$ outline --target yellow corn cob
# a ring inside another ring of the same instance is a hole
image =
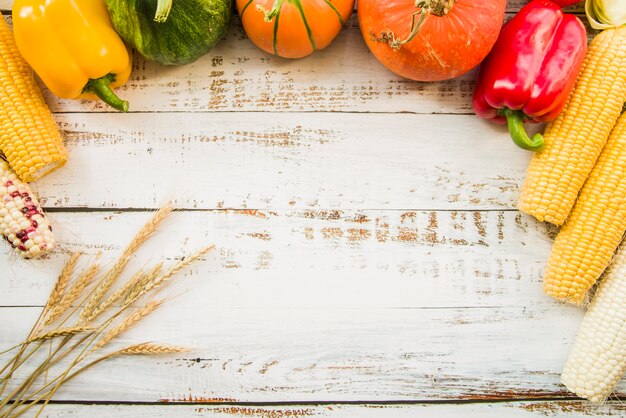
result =
[[[4,160],[0,159],[0,233],[19,253],[23,258],[33,258],[41,256],[51,251],[55,246],[55,241],[52,234],[52,229],[45,216],[37,199],[28,185],[20,180]]]
[[[601,403],[612,393],[617,383],[626,371],[626,247],[622,247],[619,251],[613,264],[603,278],[580,327],[562,374],[561,381],[569,390],[596,403]]]
[[[30,182],[61,166],[66,162],[67,156],[58,128],[38,86],[31,69],[19,53],[12,33],[4,19],[0,17],[0,150],[6,157],[12,168],[23,181]]]
[[[562,228],[555,241],[544,278],[544,286],[546,293],[556,298],[579,304],[584,300],[586,294],[607,267],[626,230],[626,113],[619,118],[609,137],[608,141],[587,181],[584,186],[567,222]]]
[[[518,205],[520,210],[533,216],[540,220],[560,225],[564,223],[575,202],[577,196],[601,152],[626,100],[626,27],[604,30],[596,36],[590,46],[575,86],[563,110],[556,120],[547,125],[544,135],[545,143],[544,148],[533,156],[521,192]]]

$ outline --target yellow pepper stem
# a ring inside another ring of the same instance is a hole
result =
[[[97,79],[90,79],[82,92],[95,93],[99,98],[112,107],[123,112],[127,112],[129,108],[128,102],[119,98],[113,91],[110,86],[111,82],[115,81],[115,75],[109,74]]]

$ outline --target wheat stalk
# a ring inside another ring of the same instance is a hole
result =
[[[58,388],[78,374],[105,360],[118,355],[153,355],[185,352],[185,348],[151,343],[135,344],[101,356],[91,361],[87,358],[93,353],[102,348],[161,306],[162,300],[147,301],[141,308],[133,310],[133,303],[144,295],[167,283],[173,276],[214,248],[213,244],[193,254],[185,257],[163,272],[161,263],[132,275],[130,279],[115,289],[115,283],[128,263],[131,256],[156,230],[170,211],[172,206],[166,206],[153,216],[122,253],[118,260],[100,279],[97,286],[89,286],[101,269],[94,265],[84,269],[71,285],[71,278],[81,253],[72,254],[59,276],[43,311],[25,340],[14,348],[20,347],[19,351],[0,371],[0,418],[15,418],[25,413],[35,405],[39,405],[38,417]],[[26,377],[15,383],[14,372],[34,359],[33,355],[48,341],[57,345],[51,347],[47,357],[30,367]],[[90,321],[98,320],[98,326],[90,327],[81,319],[74,327],[63,326],[80,309],[80,305],[86,302],[87,306],[78,315]],[[69,365],[61,372],[56,372],[48,378],[48,374],[69,357]],[[11,393],[2,398],[4,390],[9,382],[13,383]],[[110,309],[117,301],[123,301],[120,307],[114,311]],[[45,331],[40,330],[46,325],[52,325],[52,329]]]
[[[50,308],[56,304],[61,298],[70,279],[77,262],[82,254],[77,252],[72,254],[59,275],[46,303],[39,316],[33,325],[24,342],[20,344],[20,348],[16,354],[0,370],[2,377],[0,380],[0,397],[3,393],[15,370],[32,355],[34,351],[27,355],[26,358],[22,358],[28,346],[27,340],[40,330],[42,320],[47,314]],[[4,402],[0,398],[0,409]]]
[[[117,261],[106,274],[104,278],[90,299],[80,315],[81,322],[85,320],[91,316],[103,298],[113,285],[127,265],[131,257],[138,249],[158,228],[167,216],[173,209],[170,203],[157,211],[152,217],[139,231],[131,241]]]
[[[104,361],[119,355],[160,355],[185,352],[189,350],[182,347],[159,345],[148,343],[143,343],[130,346],[104,355],[79,368],[70,374],[71,367],[66,370],[63,382],[69,381],[90,368]],[[55,385],[59,385],[61,376],[47,383],[38,390],[32,394],[30,398],[18,404],[21,408],[16,411],[11,417],[12,418],[20,416],[26,412],[33,406],[44,400],[49,401],[56,389],[48,389]]]

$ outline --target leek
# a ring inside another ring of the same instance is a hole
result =
[[[591,26],[595,29],[604,29],[626,25],[626,0],[586,0],[585,10]]]

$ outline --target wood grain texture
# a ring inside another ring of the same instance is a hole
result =
[[[551,239],[534,223],[526,223],[513,212],[460,213],[408,212],[331,212],[198,211],[177,213],[131,266],[144,266],[148,259],[173,259],[215,240],[221,247],[189,271],[182,280],[162,295],[177,298],[120,341],[120,345],[149,340],[194,347],[193,353],[167,358],[122,358],[69,384],[58,400],[143,401],[199,401],[218,398],[239,401],[329,401],[547,398],[569,396],[559,382],[559,373],[583,313],[579,308],[557,304],[543,295],[537,279],[543,261],[530,262],[527,256],[545,256]],[[65,250],[84,249],[89,257],[100,251],[120,250],[147,217],[145,213],[54,213],[62,227],[61,240]],[[30,263],[39,277],[17,262],[3,268],[2,274],[14,288],[2,292],[4,300],[28,301],[27,293],[40,294],[36,304],[42,303],[52,281],[43,262]],[[41,308],[0,307],[0,350],[20,340]],[[58,253],[52,261],[59,270],[61,262]]]
[[[176,212],[154,239],[148,242],[131,268],[150,259],[164,257],[170,260],[213,242],[219,249],[204,262],[190,271],[191,285],[202,290],[189,294],[194,305],[227,308],[414,308],[423,307],[554,306],[555,302],[543,294],[541,278],[555,230],[513,212],[455,212],[320,210],[285,211],[225,210],[221,211]],[[66,257],[65,252],[81,250],[88,254],[83,263],[90,261],[98,252],[104,252],[101,261],[110,264],[148,217],[148,213],[98,213],[49,213],[61,248],[51,259],[26,262],[16,258],[7,245],[0,245],[0,303],[26,306],[43,304]],[[210,294],[217,294],[218,298],[205,298]]]
[[[50,212],[62,249],[47,260],[27,262],[16,259],[5,245],[0,248],[0,350],[21,339],[36,316],[69,250],[85,250],[87,260],[110,261],[148,216],[144,211],[176,197],[176,207],[195,211],[178,213],[131,264],[131,269],[162,257],[169,262],[212,241],[220,246],[163,294],[174,299],[141,327],[130,331],[118,344],[153,340],[194,347],[193,353],[157,358],[120,358],[81,377],[59,392],[60,401],[148,402],[156,405],[50,405],[46,416],[194,417],[381,416],[460,417],[543,417],[624,416],[626,409],[619,401],[597,408],[580,401],[541,401],[571,396],[559,382],[559,374],[583,313],[580,309],[558,304],[541,293],[541,276],[555,231],[520,215],[513,209],[529,155],[513,147],[504,129],[470,116],[474,73],[442,83],[419,83],[398,78],[378,64],[363,44],[355,16],[331,47],[305,60],[282,60],[260,52],[248,41],[237,18],[225,40],[210,54],[185,67],[163,67],[135,55],[133,77],[119,93],[131,102],[132,114],[117,114],[97,103],[58,99],[45,92],[72,152],[68,166],[34,184]],[[411,401],[412,405],[332,405],[343,401]],[[292,402],[290,406],[251,406],[245,402]],[[509,18],[527,1],[508,1]],[[0,9],[7,15],[13,1],[0,0]],[[626,382],[621,383],[615,394],[626,397]],[[331,405],[297,405],[304,401]]]
[[[543,402],[534,401],[530,402],[459,404],[383,405],[298,405],[286,407],[250,406],[170,405],[166,408],[158,406],[98,405],[72,405],[68,406],[50,405],[42,416],[46,418],[63,418],[67,417],[78,418],[104,417],[131,418],[149,417],[154,418],[264,418],[322,418],[329,417],[352,418],[356,417],[363,418],[379,417],[388,418],[439,418],[443,417],[454,418],[483,418],[487,416],[494,416],[512,418],[537,418],[544,417],[581,418],[593,415],[607,417],[620,417],[626,414],[626,406],[614,401],[602,406],[591,406],[582,402],[574,401]]]
[[[46,207],[135,208],[155,208],[166,199],[175,197],[177,207],[200,209],[227,208],[318,209],[513,209],[530,154],[515,147],[504,128],[470,116],[390,114],[382,115],[317,113],[277,114],[250,113],[202,114],[171,113],[165,116],[158,114],[65,114],[57,116],[70,153],[68,165],[38,181],[36,186]]]
[[[199,306],[192,297],[180,296],[124,335],[114,347],[147,341],[163,342],[194,348],[190,353],[170,356],[118,358],[71,381],[56,396],[56,400],[158,402],[201,402],[206,400],[227,399],[234,402],[303,401],[477,400],[538,399],[571,396],[559,382],[560,372],[582,315],[578,308],[559,305],[518,307],[415,309],[297,309],[215,308],[209,301],[219,297],[210,286],[192,289],[194,293],[204,292],[207,302]],[[0,349],[19,341],[39,313],[39,308],[0,308]],[[624,396],[626,387],[622,382],[615,393]]]

